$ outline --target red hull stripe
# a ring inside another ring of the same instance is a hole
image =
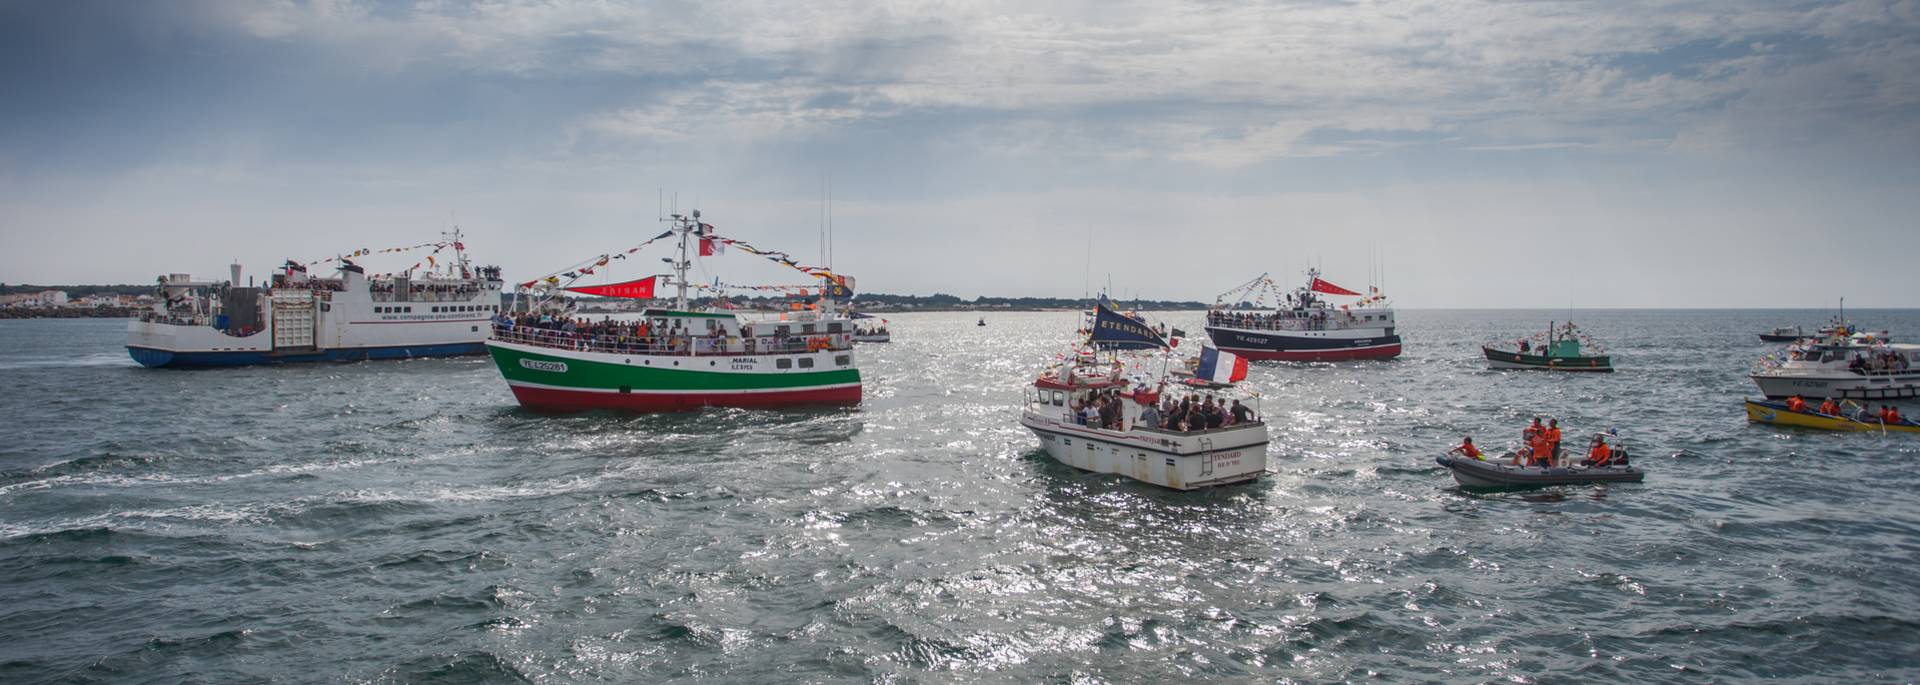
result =
[[[1225,347],[1219,348],[1254,360],[1303,361],[1332,361],[1378,359],[1389,359],[1401,355],[1401,345],[1395,344],[1383,346],[1360,348],[1290,351],[1278,351]]]
[[[562,411],[608,410],[638,412],[693,411],[704,407],[775,408],[816,405],[858,405],[862,397],[862,387],[858,385],[836,388],[772,391],[748,393],[677,393],[671,394],[590,392],[512,385],[511,388],[520,404],[531,409]]]

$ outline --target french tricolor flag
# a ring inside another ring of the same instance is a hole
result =
[[[1248,371],[1248,364],[1247,360],[1231,353],[1224,352],[1212,346],[1204,346],[1201,351],[1200,362],[1195,373],[1197,378],[1223,384],[1237,382],[1245,379]]]

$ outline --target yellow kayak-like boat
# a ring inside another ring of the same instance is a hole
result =
[[[1920,433],[1920,425],[1909,419],[1896,424],[1884,424],[1876,419],[1871,421],[1863,421],[1847,417],[1819,413],[1815,411],[1794,412],[1788,409],[1785,402],[1775,401],[1746,400],[1745,405],[1749,421],[1754,422],[1825,430],[1848,431],[1874,431]]]

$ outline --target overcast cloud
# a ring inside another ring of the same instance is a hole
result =
[[[1910,266],[1920,194],[1920,1],[1274,2],[761,3],[757,2],[0,2],[0,282],[146,282],[162,271],[217,275],[235,257],[257,272],[281,260],[427,241],[457,219],[477,256],[522,280],[657,233],[657,191],[675,192],[728,235],[816,255],[822,179],[833,178],[838,266],[872,292],[1075,295],[1110,276],[1120,294],[1204,300],[1265,270],[1289,281],[1311,262],[1345,285],[1364,286],[1377,253],[1388,291],[1404,306],[1820,306],[1843,296],[1857,306],[1912,306],[1920,271]],[[709,267],[732,282],[793,282],[792,277],[740,256]]]

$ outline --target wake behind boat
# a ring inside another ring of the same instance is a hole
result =
[[[438,242],[379,250],[358,250],[349,255],[307,263],[290,261],[262,287],[241,286],[241,266],[234,264],[228,281],[197,281],[185,273],[160,276],[154,308],[128,323],[128,354],[146,367],[212,367],[287,363],[451,356],[483,353],[488,320],[500,310],[502,285],[499,267],[470,265],[460,233],[456,230]],[[433,250],[407,271],[369,277],[354,259],[380,254],[429,249]],[[324,278],[309,278],[307,266],[337,263],[337,274]]]
[[[1127,374],[1127,361],[1118,354],[1124,350],[1166,350],[1170,345],[1150,326],[1101,304],[1096,306],[1086,341],[1061,363],[1040,374],[1029,387],[1020,423],[1034,432],[1049,455],[1058,462],[1087,471],[1116,474],[1178,491],[1252,481],[1266,473],[1268,432],[1248,394],[1222,386],[1205,390],[1168,382],[1163,361],[1150,358],[1133,360],[1135,373]],[[1233,356],[1215,350],[1200,366],[1206,377],[1229,382],[1244,378],[1245,366],[1234,362]]]
[[[1326,361],[1394,358],[1401,354],[1401,337],[1396,333],[1394,313],[1376,287],[1366,296],[1321,279],[1318,269],[1308,270],[1308,284],[1289,294],[1283,294],[1266,273],[1221,295],[1207,314],[1206,332],[1218,348],[1253,360]],[[1335,306],[1324,298],[1329,295],[1361,297],[1357,302]],[[1274,298],[1271,309],[1265,304],[1268,297]]]
[[[500,318],[486,346],[521,406],[557,412],[602,409],[636,412],[677,411],[709,407],[776,408],[809,405],[855,405],[862,400],[862,381],[853,350],[853,323],[838,307],[851,297],[851,280],[822,267],[801,266],[784,252],[762,250],[743,241],[717,236],[696,210],[689,216],[673,214],[669,230],[631,249],[599,256],[562,273],[525,283],[551,305],[562,292],[651,300],[660,275],[603,286],[572,286],[573,282],[664,238],[678,236],[678,255],[672,259],[677,290],[672,306],[646,309],[637,322],[576,320],[567,317],[564,308]],[[820,297],[805,308],[757,320],[745,320],[730,309],[693,310],[688,299],[689,238],[698,237],[701,255],[714,255],[730,248],[757,255],[820,279]]]

